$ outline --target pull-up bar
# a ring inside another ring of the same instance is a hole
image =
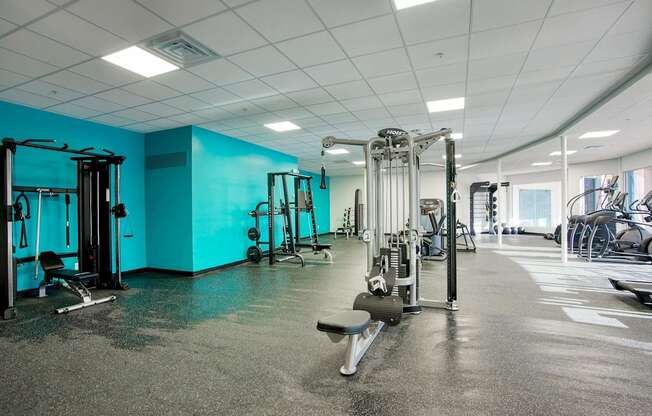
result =
[[[82,149],[71,149],[68,144],[64,144],[61,146],[52,146],[43,143],[56,143],[56,141],[52,139],[28,139],[21,141],[17,141],[14,139],[6,137],[2,141],[3,145],[10,147],[14,147],[19,146],[44,150],[60,152],[80,155],[89,156],[94,158],[113,159],[120,161],[124,160],[124,156],[115,156],[115,153],[107,149],[99,149],[104,153],[93,152],[94,148],[91,147]]]
[[[78,192],[77,188],[60,188],[46,187],[24,186],[13,186],[13,192],[33,193],[56,194],[75,194]]]

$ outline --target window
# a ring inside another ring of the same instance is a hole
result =
[[[625,172],[624,177],[624,188],[628,195],[626,201],[627,206],[631,205],[636,200],[640,201],[652,187],[652,167],[649,167]]]
[[[601,209],[609,195],[603,192],[598,193],[594,192],[588,192],[584,197],[579,200],[579,213],[589,213]],[[580,178],[580,193],[581,193],[606,186],[612,179],[614,175],[601,175],[597,176],[588,176]],[[578,213],[577,206],[575,206],[572,213],[576,214]]]
[[[537,227],[550,227],[552,222],[551,219],[551,190],[533,189],[519,189],[519,223],[524,226]]]

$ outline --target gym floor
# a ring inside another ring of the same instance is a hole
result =
[[[501,250],[481,237],[477,254],[459,253],[460,312],[428,310],[381,334],[362,361],[355,376],[345,378],[339,374],[345,343],[333,344],[314,328],[317,318],[350,308],[355,295],[363,289],[364,245],[356,240],[334,239],[335,264],[310,263],[303,269],[293,265],[244,265],[194,279],[149,274],[129,277],[130,291],[119,293],[117,302],[62,316],[51,315],[53,307],[77,302],[72,296],[58,290],[46,299],[25,298],[19,301],[20,320],[0,323],[1,392],[0,414],[127,414],[150,415],[172,414],[359,415],[506,415],[649,415],[652,404],[652,332],[649,325],[652,313],[627,294],[610,289],[607,276],[635,278],[644,273],[645,267],[572,262],[565,268],[558,263],[559,250],[539,237],[507,236]],[[444,276],[444,263],[427,263],[429,293],[434,297]]]

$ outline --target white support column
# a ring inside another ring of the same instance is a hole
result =
[[[560,235],[561,243],[561,262],[564,264],[568,262],[568,214],[567,210],[568,198],[568,191],[567,193],[568,185],[568,170],[567,147],[567,136],[560,136],[561,152],[561,231]]]
[[[496,212],[497,238],[498,246],[502,247],[503,234],[502,233],[502,206],[503,202],[502,187],[501,185],[503,180],[502,175],[502,159],[497,159],[497,187],[495,195],[497,199],[496,203],[497,207]]]

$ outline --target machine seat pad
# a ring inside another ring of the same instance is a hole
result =
[[[329,332],[344,335],[352,335],[362,333],[371,324],[371,317],[370,312],[358,310],[353,310],[349,311],[343,312],[319,320],[317,324],[317,330],[324,332]]]
[[[53,278],[57,278],[70,281],[84,281],[88,279],[97,278],[99,274],[88,272],[81,272],[77,270],[63,269],[53,271],[48,274]]]

